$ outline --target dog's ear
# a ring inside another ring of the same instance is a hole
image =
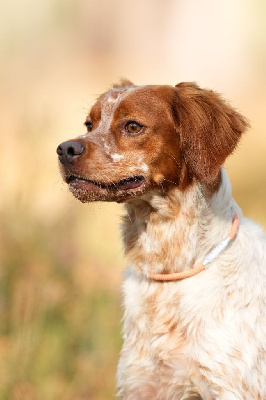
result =
[[[209,90],[201,89],[194,83],[185,83],[183,82],[176,85],[175,105],[173,106],[173,110],[177,124],[177,129],[180,135],[181,143],[181,149],[188,171],[189,175],[194,176],[201,181],[207,183],[211,183],[217,176],[221,167],[228,155],[232,153],[236,146],[242,134],[248,125],[248,122],[216,93]]]
[[[112,88],[116,89],[119,88],[130,87],[135,85],[131,82],[131,81],[127,79],[122,77],[122,78],[119,79],[119,82],[112,85]]]

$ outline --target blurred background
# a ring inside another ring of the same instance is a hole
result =
[[[0,162],[1,193],[0,200],[0,400],[66,400],[109,399],[115,397],[115,372],[121,344],[121,310],[120,286],[126,262],[119,236],[119,219],[123,212],[123,206],[115,204],[82,204],[73,198],[60,178],[55,150],[58,144],[85,132],[83,125],[87,111],[98,96],[121,77],[125,77],[137,84],[175,84],[181,81],[197,81],[199,85],[219,91],[241,112],[251,121],[251,128],[226,166],[233,185],[235,197],[246,215],[256,220],[266,228],[265,204],[266,200],[266,73],[266,3],[262,0],[143,0],[22,0],[2,1],[0,20],[0,101],[1,105],[0,132],[1,155]]]

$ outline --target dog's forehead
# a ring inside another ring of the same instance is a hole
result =
[[[119,88],[115,88],[110,90],[102,95],[96,103],[93,108],[100,109],[102,116],[109,116],[113,115],[116,109],[121,105],[135,107],[133,106],[139,107],[143,109],[147,108],[149,111],[151,105],[155,107],[161,107],[168,104],[172,96],[173,92],[173,87],[169,86],[133,86],[131,87]]]
[[[115,88],[112,89],[104,93],[100,96],[96,102],[92,107],[89,113],[90,116],[95,118],[98,119],[110,117],[114,112],[114,111],[120,103],[122,99],[129,95],[129,94],[132,90],[136,90],[135,89],[134,85],[133,87]]]
[[[135,92],[141,90],[141,88],[137,86],[131,86],[133,87],[115,88],[114,88],[103,94],[100,98],[100,105],[102,109],[108,111],[112,112],[120,105],[121,101],[130,96]]]

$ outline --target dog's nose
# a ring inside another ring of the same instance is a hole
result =
[[[67,141],[60,144],[57,149],[57,154],[59,155],[59,159],[61,163],[67,165],[71,163],[75,157],[79,156],[80,155],[84,152],[85,148],[85,147],[81,142],[77,141]]]

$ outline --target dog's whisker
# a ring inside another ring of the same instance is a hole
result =
[[[118,186],[115,182],[110,179],[112,178],[107,177],[109,176],[103,173],[103,175],[102,173],[103,177],[105,177],[113,186],[118,187]]]

